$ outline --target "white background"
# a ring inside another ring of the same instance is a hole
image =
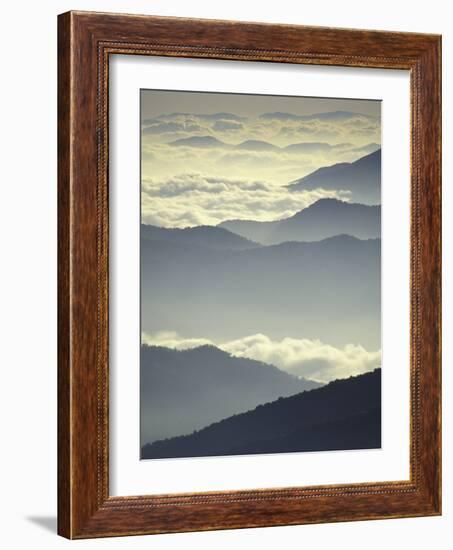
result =
[[[114,56],[110,68],[110,186],[109,190],[111,234],[110,241],[110,494],[115,495],[130,495],[297,486],[409,479],[409,301],[410,151],[410,91],[408,71],[392,71],[377,69],[331,68],[270,63],[262,64],[230,61]],[[139,108],[140,88],[154,88],[297,95],[320,96],[334,90],[337,97],[382,99],[382,311],[383,385],[382,448],[377,450],[312,453],[292,453],[245,456],[151,460],[137,460],[140,441],[139,329],[140,309],[139,275],[140,177],[140,123]]]
[[[55,536],[56,496],[56,22],[56,14],[69,9],[77,9],[249,20],[316,25],[443,33],[444,37],[444,152],[452,150],[452,119],[450,97],[453,93],[453,29],[447,3],[439,0],[404,2],[386,0],[373,4],[350,0],[303,3],[285,0],[270,4],[231,0],[223,2],[161,0],[149,1],[44,1],[38,2],[9,2],[2,6],[2,81],[0,89],[1,173],[0,227],[2,264],[0,273],[1,365],[4,377],[0,386],[1,449],[0,490],[1,545],[6,548],[58,548],[72,544],[84,548],[180,548],[195,549],[269,547],[294,545],[329,549],[333,546],[350,550],[393,548],[403,545],[413,549],[438,548],[443,550],[451,547],[453,492],[451,425],[453,410],[452,346],[444,331],[444,517],[290,527],[73,542]],[[451,327],[452,249],[452,162],[446,159],[444,165],[444,326]]]

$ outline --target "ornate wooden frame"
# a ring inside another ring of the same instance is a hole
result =
[[[433,515],[441,514],[441,195],[441,37],[433,35],[325,28],[80,12],[70,12],[59,16],[58,193],[59,312],[58,381],[58,533],[69,538],[79,538],[249,527]],[[410,70],[411,88],[411,436],[410,481],[209,493],[122,497],[109,497],[108,438],[108,132],[108,97],[109,55],[128,54],[208,58]]]

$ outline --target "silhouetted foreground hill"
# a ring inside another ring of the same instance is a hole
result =
[[[290,375],[270,365],[254,360],[234,357],[216,347],[207,345],[181,351],[164,347],[150,346],[141,346],[141,439],[142,443],[189,433],[237,413],[249,410],[260,404],[275,400],[279,397],[293,395],[302,391],[319,387],[318,383]]]
[[[282,220],[267,222],[262,222],[243,220],[231,220],[223,222],[218,226],[243,237],[264,245],[277,244],[289,241],[298,241],[302,242],[323,240],[338,235],[347,234],[360,239],[380,238],[381,232],[381,206],[370,206],[362,204],[350,203],[331,198],[321,199],[290,217]]]
[[[231,417],[186,436],[156,442],[142,447],[142,458],[157,458],[186,457],[307,451],[318,451],[381,448],[381,369],[375,371],[362,375],[332,382],[323,387],[272,402],[258,407],[251,411]]]
[[[291,183],[287,188],[291,191],[314,190],[312,189],[321,188],[329,190],[347,190],[351,192],[354,201],[370,204],[381,204],[381,149],[372,153],[363,157],[352,163],[341,163],[321,168]]]

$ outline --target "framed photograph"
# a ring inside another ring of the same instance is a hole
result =
[[[441,514],[441,244],[441,126],[440,37],[433,35],[80,12],[59,15],[58,195],[59,211],[58,532],[67,539],[436,515]]]

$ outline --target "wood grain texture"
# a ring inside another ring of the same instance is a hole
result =
[[[70,261],[69,240],[70,155],[70,84],[69,43],[68,37],[70,32],[69,16],[60,17],[58,31],[58,531],[70,536],[71,495],[70,472],[70,436],[71,432],[70,415],[70,348],[69,265]]]
[[[441,226],[440,37],[431,35],[157,17],[71,12],[59,16],[59,171],[59,278],[59,360],[58,381],[59,405],[58,532],[67,538],[78,538],[342,521],[441,514],[440,463],[441,452],[440,407],[441,388],[440,359]],[[409,70],[411,75],[411,362],[411,472],[409,481],[210,493],[124,497],[109,497],[108,471],[108,61],[111,54],[135,54],[383,68]]]

